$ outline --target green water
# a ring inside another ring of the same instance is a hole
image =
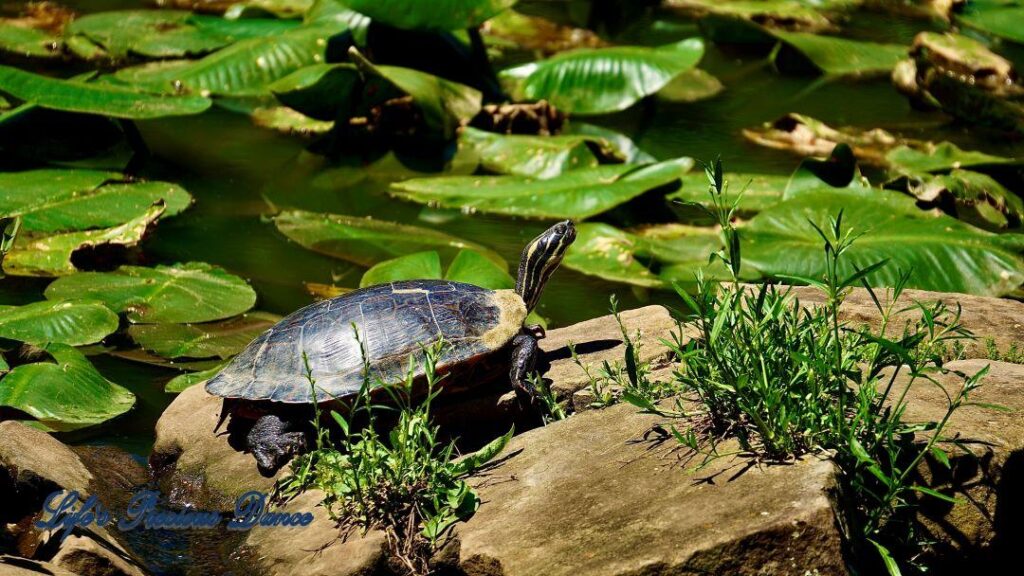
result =
[[[514,264],[524,243],[544,228],[544,223],[430,210],[387,197],[387,177],[375,177],[358,168],[342,169],[304,150],[306,142],[253,126],[246,116],[215,109],[201,116],[139,123],[139,128],[153,155],[144,165],[140,175],[177,182],[193,193],[196,205],[181,215],[164,221],[142,247],[148,263],[204,260],[247,278],[259,294],[258,308],[284,315],[312,301],[303,282],[356,285],[363,269],[306,250],[286,239],[264,218],[275,206],[359,215],[436,227],[490,246]],[[706,160],[720,154],[728,171],[789,174],[799,161],[789,154],[757,147],[744,141],[739,131],[793,112],[811,115],[835,126],[880,127],[908,137],[952,141],[961,146],[1004,155],[1024,155],[1022,144],[977,136],[965,127],[948,125],[944,116],[914,111],[886,79],[822,83],[812,77],[782,76],[771,69],[761,54],[721,49],[710,43],[701,66],[719,78],[727,89],[714,99],[692,104],[643,103],[623,113],[587,120],[628,134],[644,150],[661,159],[686,155]],[[153,438],[153,424],[173,397],[163,392],[164,383],[178,372],[99,355],[92,359],[107,377],[131,389],[138,396],[138,408],[116,421],[69,436],[68,441],[117,444],[142,457],[148,454]],[[538,310],[553,328],[608,312],[608,297],[616,293],[626,308],[672,300],[665,294],[645,292],[562,269],[552,278]],[[863,39],[909,44],[916,32],[934,26],[925,21],[867,13],[852,18],[845,35]],[[625,43],[657,44],[697,35],[695,24],[654,12],[626,28],[615,40]],[[616,223],[630,225],[672,218],[658,198],[613,213]],[[0,302],[15,303],[39,299],[46,282],[9,279],[0,284]],[[81,0],[69,4],[84,11],[137,6],[134,2]]]

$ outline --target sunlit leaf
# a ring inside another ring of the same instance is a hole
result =
[[[415,253],[378,263],[367,270],[360,281],[360,287],[363,287],[411,279],[440,279],[442,275],[442,268],[439,255],[436,251],[428,251]]]
[[[45,294],[48,299],[92,298],[103,302],[113,310],[126,313],[129,321],[136,323],[181,323],[213,321],[244,313],[255,304],[256,294],[244,280],[208,263],[189,263],[155,267],[123,266],[112,272],[85,272],[57,279],[46,288]]]
[[[403,29],[421,29],[454,30],[475,27],[504,10],[514,5],[519,0],[434,0],[430,2],[410,2],[406,0],[344,0],[344,4],[350,8],[375,20]]]
[[[135,396],[128,390],[104,378],[82,353],[69,346],[60,344],[48,344],[42,348],[53,357],[54,362],[46,361],[17,366],[0,380],[0,405],[14,408],[31,415],[50,428],[61,431],[72,430],[102,423],[130,410],[135,402]]]
[[[549,136],[503,135],[467,127],[462,130],[460,137],[460,146],[473,150],[479,157],[481,167],[493,173],[525,176],[542,179],[557,176],[567,171],[582,168],[592,168],[598,165],[598,160],[587,143],[600,139],[584,136]]]
[[[0,306],[0,338],[9,339],[38,345],[53,343],[77,346],[95,343],[117,330],[119,324],[117,315],[100,302],[80,299],[66,301],[44,301],[18,306]]]
[[[697,37],[656,48],[629,46],[576,50],[559,54],[550,58],[503,71],[500,75],[513,86],[516,98],[530,100],[546,99],[563,111],[578,114],[600,114],[624,110],[643,98],[654,94],[679,75],[695,67],[705,52],[703,41]]]

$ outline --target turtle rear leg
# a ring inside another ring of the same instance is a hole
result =
[[[306,435],[300,431],[290,431],[291,423],[274,414],[266,414],[259,418],[247,435],[247,445],[256,460],[260,472],[265,476],[271,476],[292,457],[305,451],[307,446]]]
[[[534,334],[524,331],[512,340],[512,357],[510,373],[510,380],[520,398],[525,397],[532,402],[536,397],[537,392],[528,379],[530,373],[534,371],[540,352],[537,339]]]

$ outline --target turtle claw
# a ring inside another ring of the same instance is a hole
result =
[[[248,446],[256,461],[260,473],[265,476],[271,476],[294,456],[306,450],[306,436],[303,432],[287,431],[289,424],[276,415],[268,414],[257,420],[247,437]]]

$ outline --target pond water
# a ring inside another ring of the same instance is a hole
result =
[[[220,265],[250,281],[260,297],[256,308],[284,315],[312,301],[304,281],[355,286],[363,269],[309,251],[287,240],[263,217],[277,207],[362,215],[438,228],[492,247],[513,264],[525,242],[544,228],[545,223],[431,210],[387,196],[388,174],[368,175],[364,169],[343,169],[305,151],[306,142],[255,127],[246,116],[215,109],[200,116],[137,123],[153,154],[140,174],[179,183],[195,197],[195,206],[179,216],[161,222],[157,232],[143,246],[148,263],[202,261]],[[908,137],[952,141],[963,147],[1008,156],[1024,156],[1022,144],[975,134],[967,128],[948,124],[944,115],[915,111],[887,80],[819,82],[815,77],[780,76],[765,60],[765,55],[743,51],[724,51],[709,42],[701,67],[719,78],[727,88],[718,97],[692,104],[644,103],[618,114],[587,120],[628,135],[645,151],[662,160],[685,155],[704,160],[722,156],[727,171],[789,174],[799,163],[794,156],[748,144],[739,132],[790,112],[804,113],[836,126],[880,127]],[[138,397],[137,409],[111,423],[66,436],[69,441],[118,445],[143,458],[151,449],[154,422],[172,398],[162,387],[176,372],[100,355],[91,359],[108,378],[131,389]],[[539,311],[554,328],[608,312],[610,295],[617,295],[625,308],[656,302],[672,302],[671,297],[606,282],[563,269],[556,273],[545,292]],[[924,20],[866,12],[853,17],[843,33],[854,38],[909,44],[916,32],[936,26]],[[697,35],[695,23],[656,12],[630,25],[614,39],[621,42],[653,45]],[[617,223],[628,225],[672,219],[659,200],[613,214]],[[0,285],[0,303],[36,301],[46,283],[9,279]],[[68,2],[83,11],[136,7],[138,3],[122,0]]]

